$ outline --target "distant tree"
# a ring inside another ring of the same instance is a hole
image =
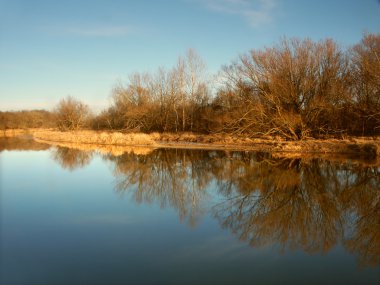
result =
[[[69,97],[63,99],[59,102],[54,111],[56,123],[58,128],[63,131],[72,130],[77,130],[87,126],[90,118],[90,112],[89,107],[85,104],[69,96]]]
[[[37,128],[50,128],[54,126],[53,119],[53,114],[45,110],[25,110],[21,111],[16,111],[0,112],[0,130],[11,129],[16,129]]]

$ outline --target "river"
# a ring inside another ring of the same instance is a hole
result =
[[[280,158],[267,153],[176,149],[134,149],[120,154],[61,147],[54,147],[29,140],[0,138],[0,284],[8,285],[17,284],[285,284],[380,284],[380,167],[370,161],[358,159]]]

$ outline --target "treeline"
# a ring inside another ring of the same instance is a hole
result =
[[[226,83],[220,91],[212,104],[220,106],[221,111],[218,116],[219,128],[228,132],[239,133],[245,133],[250,135],[261,134],[279,135],[291,139],[299,139],[310,136],[319,137],[328,134],[371,135],[380,133],[380,35],[365,35],[361,42],[347,51],[343,51],[334,41],[330,40],[315,42],[308,40],[284,40],[277,46],[251,52],[240,57],[239,60],[224,68],[224,73],[227,77]]]
[[[15,129],[40,128],[51,128],[56,126],[55,119],[55,115],[51,112],[44,110],[33,110],[29,111],[23,110],[25,111],[21,111],[11,112],[12,111],[2,112],[0,110],[0,130]]]
[[[204,62],[193,50],[189,50],[184,57],[179,58],[176,65],[169,69],[160,68],[155,73],[133,73],[127,82],[118,84],[114,89],[110,106],[97,115],[92,115],[87,105],[70,97],[61,100],[54,111],[56,125],[62,130],[71,130],[83,128],[90,128],[98,130],[110,130],[152,132],[177,132],[222,133],[252,137],[265,135],[278,136],[292,140],[314,137],[357,135],[367,136],[380,134],[380,34],[366,34],[359,43],[348,49],[343,49],[331,39],[316,42],[309,39],[285,39],[275,46],[257,50],[252,50],[222,68],[216,80],[207,76]]]
[[[161,68],[154,74],[144,73],[135,73],[130,76],[128,81],[125,85],[121,83],[114,88],[111,106],[94,119],[93,126],[96,128],[117,129],[150,132],[156,131],[161,132],[181,132],[186,131],[203,132],[207,132],[211,131],[206,122],[207,109],[211,101],[210,82],[206,79],[205,72],[205,65],[201,59],[194,50],[189,50],[184,58],[180,57],[176,66],[168,70]]]

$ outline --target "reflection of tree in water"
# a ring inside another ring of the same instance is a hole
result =
[[[125,153],[121,156],[117,157],[107,156],[116,163],[115,172],[117,179],[116,190],[120,192],[129,191],[133,191],[133,197],[138,202],[149,202],[158,201],[162,207],[170,206],[177,209],[181,220],[186,220],[194,226],[202,211],[201,203],[206,203],[207,197],[206,189],[211,179],[211,174],[208,154],[211,152],[203,151],[192,152],[188,150],[157,150],[146,156]]]
[[[244,240],[249,240],[253,246],[258,246],[275,243],[292,248],[302,247],[304,250],[312,252],[329,250],[335,243],[341,231],[342,218],[339,206],[333,193],[326,188],[325,181],[318,181],[318,177],[313,175],[315,165],[305,165],[299,160],[292,160],[276,161],[262,160],[243,168],[239,168],[238,173],[232,172],[230,177],[224,177],[225,183],[234,186],[228,194],[228,199],[215,207],[215,214],[225,227],[231,228],[235,232]],[[322,176],[329,176],[328,169]]]
[[[229,173],[217,178],[223,190],[227,189],[224,201],[214,207],[214,213],[224,227],[229,228],[243,240],[248,240],[252,246],[261,246],[267,244],[278,244],[284,248],[296,249],[301,248],[308,252],[326,252],[342,239],[348,249],[359,254],[362,264],[377,264],[380,260],[380,231],[379,227],[380,217],[379,207],[380,201],[380,177],[378,168],[363,168],[357,165],[349,164],[335,164],[327,161],[315,160],[304,161],[300,160],[257,160],[241,166],[241,160],[237,158],[236,162],[230,160]]]
[[[350,183],[350,187],[347,187],[345,191],[342,199],[348,212],[354,217],[355,223],[354,225],[353,234],[346,239],[345,242],[346,247],[352,252],[359,254],[359,260],[361,265],[373,265],[380,264],[380,172],[380,168],[368,168],[356,169],[355,173],[346,174],[346,180]]]
[[[363,167],[358,164],[348,163],[336,163],[315,159],[273,159],[270,155],[261,153],[188,150],[162,150],[157,150],[146,156],[127,154],[118,157],[108,156],[107,158],[115,163],[116,189],[120,192],[129,191],[137,202],[158,202],[162,207],[169,206],[177,210],[181,220],[186,220],[192,225],[206,211],[211,197],[209,189],[216,184],[218,195],[218,203],[211,208],[214,215],[224,227],[228,228],[241,239],[248,241],[253,246],[278,245],[283,249],[302,249],[311,253],[325,253],[341,241],[349,251],[359,255],[361,265],[378,264],[380,260],[380,182],[379,167]]]
[[[84,151],[72,148],[62,147],[58,147],[53,151],[52,155],[54,160],[58,162],[61,166],[62,168],[70,170],[74,170],[78,168],[82,168],[89,164],[92,160],[93,154],[91,151]]]

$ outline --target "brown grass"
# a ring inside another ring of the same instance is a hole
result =
[[[98,149],[105,145],[111,146],[158,147],[212,149],[249,150],[282,153],[286,153],[301,154],[305,153],[324,154],[340,154],[360,156],[370,158],[380,156],[380,138],[354,137],[350,137],[346,139],[330,139],[320,140],[312,139],[297,141],[288,141],[275,137],[268,136],[255,138],[248,138],[241,136],[234,136],[222,134],[213,134],[209,135],[190,133],[153,133],[149,134],[139,133],[99,132],[87,130],[67,132],[62,132],[50,130],[29,130],[28,133],[32,133],[35,139],[44,142],[48,142],[78,144],[93,144]],[[25,130],[19,131],[15,130],[10,132],[15,134],[25,132]],[[123,150],[115,150],[110,152],[117,153]],[[135,152],[140,152],[136,148]]]
[[[155,141],[147,134],[139,133],[131,133],[125,134],[117,132],[101,132],[82,130],[84,131],[59,132],[61,131],[40,131],[33,134],[35,138],[41,141],[52,142],[72,143],[83,144],[112,145],[125,146],[152,146],[156,145]]]

